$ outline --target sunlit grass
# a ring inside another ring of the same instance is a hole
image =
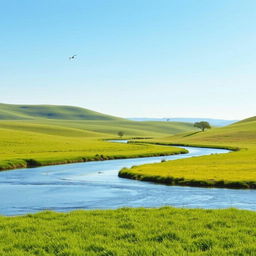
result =
[[[184,159],[155,164],[148,164],[141,166],[134,167],[130,169],[125,169],[120,172],[120,176],[128,178],[153,181],[172,185],[177,184],[181,185],[202,186],[233,187],[231,188],[256,188],[256,121],[247,122],[242,122],[223,128],[216,128],[206,132],[194,133],[187,133],[150,141],[159,144],[178,144],[215,147],[231,148],[235,149],[240,148],[240,150],[232,153],[207,156]]]
[[[46,212],[20,217],[0,217],[0,255],[10,256],[37,255],[43,256],[54,255],[91,256],[102,255],[111,255],[115,256],[128,255],[158,256],[183,255],[244,255],[256,255],[256,213],[254,212],[231,209],[223,210],[178,209],[165,207],[158,209],[134,209],[104,210],[76,211],[64,214],[62,213]]]
[[[164,155],[169,155],[177,153],[185,153],[186,151],[179,148],[141,144],[120,144],[103,141],[103,137],[98,137],[92,132],[85,131],[66,127],[58,129],[56,126],[32,124],[25,123],[17,127],[14,125],[12,129],[2,128],[0,130],[0,170],[27,167],[32,167],[44,165],[97,160],[102,160],[135,157],[140,157]]]

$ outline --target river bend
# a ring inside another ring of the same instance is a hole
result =
[[[31,169],[20,169],[9,171],[0,172],[0,215],[19,215],[36,212],[44,210],[51,210],[63,212],[78,209],[113,209],[123,207],[155,207],[168,206],[194,208],[221,208],[234,207],[242,209],[256,210],[256,190],[243,190],[216,188],[206,188],[175,186],[169,186],[120,178],[118,176],[118,172],[121,168],[136,165],[159,162],[163,159],[172,160],[205,155],[223,153],[227,153],[229,150],[204,148],[184,147],[190,152],[186,154],[158,157],[153,157],[113,160],[70,164],[42,167]]]

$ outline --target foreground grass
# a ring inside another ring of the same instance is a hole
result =
[[[256,213],[254,212],[231,209],[223,210],[178,209],[166,207],[158,209],[132,209],[77,211],[66,213],[43,212],[36,214],[19,217],[0,217],[0,255],[11,256],[30,256],[35,255],[44,256],[48,255],[79,256],[109,255],[113,256],[128,255],[158,256],[163,255],[169,256],[176,255],[180,256],[185,255],[244,255],[256,255]]]
[[[171,161],[154,164],[147,164],[142,166],[138,166],[128,169],[123,169],[119,174],[120,177],[150,181],[172,185],[206,186],[211,187],[246,188],[256,189],[256,121],[253,119],[248,119],[249,121],[240,122],[224,128],[218,128],[205,132],[187,133],[150,141],[153,143],[167,145],[177,144],[181,145],[204,146],[236,149],[240,148],[240,150],[232,153],[207,156]]]

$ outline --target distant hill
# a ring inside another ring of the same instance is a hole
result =
[[[22,105],[0,104],[0,128],[23,131],[30,132],[34,132],[52,135],[58,135],[72,137],[95,137],[116,136],[119,131],[123,131],[126,136],[159,136],[175,134],[182,132],[193,131],[195,129],[191,123],[177,122],[137,122],[100,113],[90,110],[84,108],[69,106],[43,105]]]
[[[169,122],[188,122],[192,123],[201,121],[205,121],[209,122],[212,126],[225,126],[229,125],[238,121],[239,120],[229,120],[221,119],[203,118],[127,118],[128,120],[139,121],[165,121],[166,123],[167,119]]]
[[[0,104],[0,120],[23,120],[46,119],[52,119],[75,120],[118,120],[122,118],[119,118],[89,110],[84,108],[69,106],[44,105],[20,105],[4,104]]]
[[[244,119],[236,123],[239,123],[237,124],[242,123],[252,122],[256,121],[256,116],[252,117],[249,117],[251,118]]]

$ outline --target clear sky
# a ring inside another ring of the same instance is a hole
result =
[[[0,72],[0,102],[18,104],[55,104],[80,106],[104,113],[125,117],[207,117],[233,119],[238,119],[256,115],[256,0],[95,0],[0,0],[0,47],[1,51]],[[77,58],[71,61],[67,57],[77,53]]]

